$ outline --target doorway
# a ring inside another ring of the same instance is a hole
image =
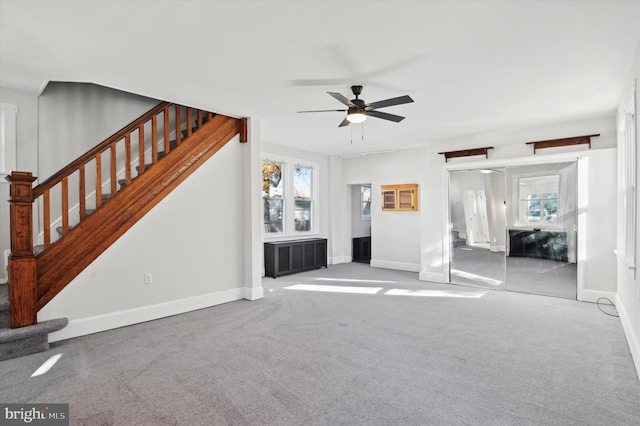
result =
[[[351,226],[352,248],[352,261],[369,264],[371,260],[371,184],[360,184],[350,185],[351,193]]]
[[[574,299],[577,295],[577,198],[576,161],[571,162],[514,166],[498,168],[449,171],[450,281],[454,283],[504,290]]]

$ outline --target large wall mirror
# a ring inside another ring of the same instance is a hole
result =
[[[452,283],[575,299],[577,286],[577,255],[576,162],[570,162],[494,168],[449,171],[450,279]]]

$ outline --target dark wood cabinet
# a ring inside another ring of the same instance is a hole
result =
[[[366,237],[358,237],[352,239],[352,260],[355,262],[370,263],[371,257],[371,237],[370,236]]]
[[[310,239],[286,241],[268,242],[264,242],[264,252],[265,276],[274,277],[295,273],[327,266],[327,239]]]

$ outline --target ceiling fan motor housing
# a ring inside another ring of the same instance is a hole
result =
[[[361,100],[356,98],[356,99],[351,100],[351,103],[355,106],[349,106],[348,113],[348,114],[359,113],[364,113],[365,111],[365,104],[364,100]]]

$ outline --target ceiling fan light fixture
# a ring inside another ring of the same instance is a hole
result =
[[[347,120],[351,123],[361,123],[365,121],[367,117],[365,113],[361,112],[356,112],[352,113],[347,114]]]

